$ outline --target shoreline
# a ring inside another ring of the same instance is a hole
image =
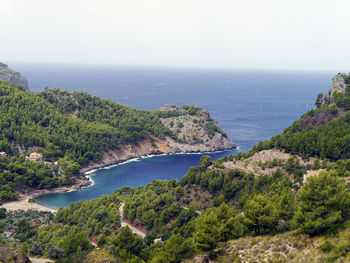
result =
[[[97,164],[90,167],[88,167],[82,168],[82,172],[84,176],[90,176],[95,172],[101,169],[110,169],[119,165],[125,164],[127,163],[136,161],[140,159],[144,159],[163,156],[174,155],[194,155],[219,153],[222,152],[231,151],[235,149],[239,149],[239,147],[234,147],[230,149],[219,150],[213,151],[206,151],[200,152],[196,151],[192,152],[186,152],[166,153],[153,153],[137,156],[139,157],[132,157],[128,159],[122,160],[117,160],[114,162],[103,164]]]
[[[89,180],[90,184],[83,186],[76,190],[71,191],[75,191],[79,190],[93,186],[95,182],[94,183],[93,177],[95,172],[99,170],[106,169],[111,169],[120,165],[121,165],[133,162],[141,161],[142,159],[146,159],[150,158],[157,157],[172,155],[184,155],[207,154],[218,153],[222,152],[231,151],[234,149],[238,149],[238,147],[234,147],[236,148],[222,150],[212,151],[198,152],[194,152],[172,153],[156,153],[143,155],[138,157],[134,157],[123,161],[117,161],[116,163],[112,164],[101,165],[100,167],[95,167],[87,168],[87,170],[82,174]],[[41,195],[46,195],[46,193],[45,193]]]
[[[22,210],[26,211],[31,210],[44,211],[54,213],[58,212],[57,211],[57,209],[55,209],[45,206],[35,203],[29,203],[28,200],[33,197],[27,196],[24,199],[20,200],[13,201],[7,202],[3,204],[0,206],[1,208],[5,208],[8,211]]]
[[[21,194],[18,200],[3,203],[0,207],[4,207],[8,210],[28,210],[32,209],[40,211],[46,211],[56,213],[58,210],[47,206],[36,203],[28,203],[28,199],[49,194],[62,193],[77,191],[90,187],[94,185],[93,174],[97,171],[103,169],[110,169],[117,166],[132,162],[140,161],[143,159],[171,155],[182,155],[219,153],[222,152],[230,151],[238,147],[233,147],[235,148],[214,151],[196,152],[161,153],[153,153],[130,158],[125,160],[115,160],[115,162],[110,164],[97,164],[90,167],[82,168],[83,172],[79,177],[77,182],[70,186],[63,186],[51,189],[34,190],[29,192],[25,194]]]

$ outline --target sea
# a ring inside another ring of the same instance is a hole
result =
[[[190,68],[150,67],[84,65],[31,64],[11,64],[10,66],[20,72],[28,79],[30,91],[41,92],[45,87],[58,88],[71,91],[86,91],[90,94],[115,101],[119,103],[139,109],[150,110],[158,109],[166,104],[195,104],[205,108],[210,112],[212,118],[219,121],[219,125],[237,145],[236,150],[212,153],[194,154],[180,154],[153,156],[135,159],[121,164],[97,170],[89,174],[92,181],[92,185],[80,191],[44,195],[36,198],[37,203],[53,208],[66,207],[72,202],[88,200],[112,193],[116,189],[127,185],[135,187],[146,184],[154,180],[178,180],[185,175],[189,168],[198,164],[200,157],[204,154],[210,155],[213,160],[241,151],[245,152],[261,140],[265,140],[280,133],[302,115],[313,107],[318,93],[330,90],[333,75],[338,72],[324,71],[302,71],[223,69]]]

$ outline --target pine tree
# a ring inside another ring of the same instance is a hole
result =
[[[313,235],[323,234],[328,230],[336,227],[349,217],[350,207],[350,194],[346,187],[346,184],[344,180],[324,172],[317,176],[310,177],[302,190],[300,191],[298,200],[299,202],[298,210],[296,214],[296,219],[302,230],[306,233]]]

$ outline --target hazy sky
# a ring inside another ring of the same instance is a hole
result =
[[[13,0],[0,0],[0,62],[48,62],[52,63],[97,64],[208,67],[310,69],[350,70],[350,0],[170,0]]]

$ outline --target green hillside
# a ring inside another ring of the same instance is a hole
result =
[[[323,106],[306,114],[283,133],[257,145],[250,152],[228,156],[214,162],[207,156],[202,157],[198,166],[192,167],[180,181],[155,181],[139,188],[125,187],[116,190],[113,194],[89,201],[73,203],[68,208],[60,208],[49,224],[43,220],[35,224],[27,222],[25,228],[19,229],[23,242],[28,245],[29,254],[51,258],[59,262],[206,262],[210,259],[216,262],[261,262],[265,259],[275,262],[346,262],[350,254],[349,232],[350,204],[349,180],[350,170],[347,146],[348,112],[335,103]],[[109,101],[102,103],[110,113],[91,113],[98,103],[92,102],[86,106],[66,106],[84,104],[85,99],[78,99],[86,94],[46,90],[34,96],[40,103],[52,102],[44,105],[52,109],[60,124],[70,127],[78,120],[82,126],[78,129],[86,129],[87,138],[96,134],[96,130],[87,127],[98,123],[107,129],[99,131],[108,135],[109,129],[122,135],[117,116],[109,118],[117,108],[133,111],[116,104],[107,107]],[[49,120],[48,125],[40,125],[38,134],[43,134],[43,148],[50,149],[64,160],[73,161],[82,157],[84,143],[71,144],[79,151],[62,150],[58,140],[55,149],[44,143],[50,138],[50,127],[58,127],[56,120]],[[334,105],[340,114],[319,126],[310,122],[304,127],[305,120],[330,110]],[[152,128],[135,132],[134,139],[152,133]],[[36,126],[30,122],[19,119],[19,127]],[[144,112],[146,118],[157,116],[158,112]],[[27,96],[19,89],[14,89],[20,98]],[[119,140],[130,140],[130,137],[119,135]],[[101,138],[113,144],[113,138]],[[66,102],[65,95],[72,99],[71,103]],[[74,129],[67,128],[74,138]],[[154,119],[154,127],[159,127]],[[10,214],[6,213],[4,221]],[[137,229],[139,234],[132,233]]]
[[[47,88],[43,92],[35,93],[27,91],[22,87],[9,82],[0,80],[0,201],[7,201],[16,199],[19,192],[35,189],[45,189],[74,184],[82,168],[91,163],[100,161],[103,154],[109,151],[120,149],[127,144],[137,146],[140,141],[148,139],[154,148],[158,147],[153,141],[154,137],[160,140],[171,137],[175,142],[184,143],[173,131],[163,125],[161,119],[187,114],[196,115],[200,107],[184,105],[181,109],[176,107],[169,110],[163,110],[147,111],[134,109],[112,101],[92,96],[85,92],[75,92],[71,93],[57,89],[51,90]],[[210,132],[209,128],[214,129],[213,134],[217,132],[223,133],[216,125],[213,120],[209,118],[210,124],[202,123],[200,125]],[[43,155],[39,162],[34,162],[26,158],[33,152]]]

